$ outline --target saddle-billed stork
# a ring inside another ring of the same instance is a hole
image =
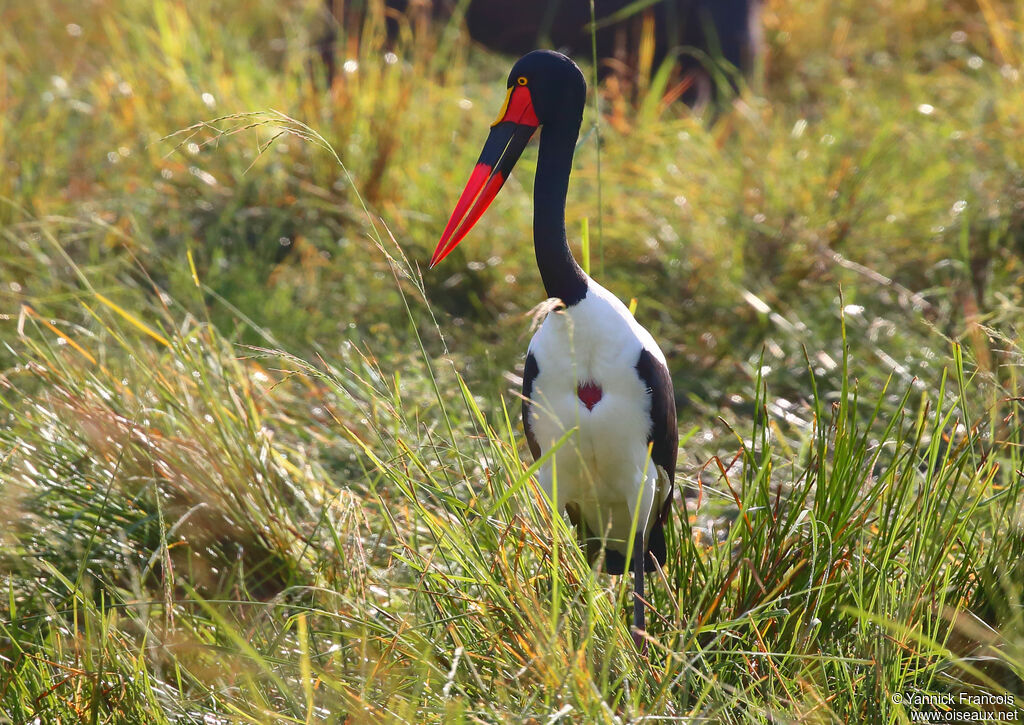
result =
[[[528,346],[523,377],[523,423],[532,455],[537,460],[574,426],[579,430],[539,470],[539,480],[558,512],[565,510],[585,543],[592,562],[605,544],[605,571],[623,575],[630,551],[634,576],[634,642],[644,650],[644,573],[665,562],[664,525],[671,507],[678,440],[673,387],[662,351],[621,301],[583,272],[570,251],[565,232],[565,207],[569,176],[585,104],[586,84],[582,72],[568,56],[540,49],[517,60],[508,78],[506,100],[490,132],[476,166],[450,218],[429,264],[433,268],[464,238],[496,196],[535,131],[542,125],[534,189],[534,244],[537,263],[547,295],[564,303],[564,310],[548,315]]]

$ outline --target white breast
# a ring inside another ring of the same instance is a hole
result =
[[[648,533],[653,522],[652,508],[663,500],[666,491],[659,491],[657,467],[649,460],[648,439],[651,428],[650,393],[635,368],[643,348],[663,363],[665,358],[649,333],[639,325],[620,300],[590,279],[587,296],[572,308],[548,315],[528,348],[537,361],[538,373],[533,386],[529,416],[531,430],[542,452],[546,452],[569,428],[579,429],[539,472],[540,481],[561,512],[567,503],[576,503],[590,530],[597,535],[607,534],[609,547],[625,552],[635,507],[640,529]],[[577,385],[589,382],[601,386],[601,400],[589,411],[577,395]]]

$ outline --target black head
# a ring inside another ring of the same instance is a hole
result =
[[[475,167],[458,201],[431,259],[430,266],[434,266],[452,251],[478,220],[498,193],[533,134],[541,125],[556,126],[578,132],[585,104],[586,84],[582,72],[567,56],[552,51],[536,50],[520,58],[513,67],[508,79],[506,98],[497,118],[491,125],[491,130]]]
[[[535,50],[521,57],[514,65],[508,77],[507,87],[524,86],[529,90],[537,117],[541,124],[550,123],[558,119],[575,120],[581,119],[586,97],[586,83],[583,73],[571,59],[560,53],[549,50]]]

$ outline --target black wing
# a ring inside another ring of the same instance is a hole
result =
[[[651,393],[651,429],[647,441],[652,444],[651,461],[666,471],[669,479],[669,490],[649,537],[648,552],[663,566],[666,558],[666,549],[663,527],[670,513],[674,498],[674,481],[678,449],[678,434],[674,391],[670,375],[666,366],[645,349],[641,354],[636,366],[637,373]],[[654,562],[648,557],[645,566],[646,571],[654,571]]]
[[[533,354],[528,352],[524,367],[522,394],[523,398],[522,414],[523,424],[529,448],[535,461],[541,456],[541,451],[531,429],[529,418],[529,412],[534,381],[540,370]]]

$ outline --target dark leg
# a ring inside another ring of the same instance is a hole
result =
[[[646,653],[647,643],[640,633],[645,632],[645,614],[643,601],[644,593],[644,565],[643,534],[638,531],[635,538],[633,550],[634,590],[633,638],[638,651]]]

